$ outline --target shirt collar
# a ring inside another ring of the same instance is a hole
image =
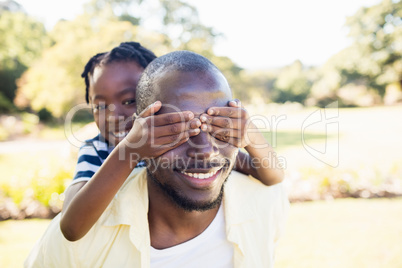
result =
[[[247,206],[251,203],[245,198],[250,198],[251,195],[243,191],[248,187],[242,187],[244,183],[250,183],[246,181],[251,179],[250,177],[243,175],[235,171],[232,171],[225,185],[224,194],[224,199],[225,215],[226,225],[230,226],[242,224],[247,222],[255,220],[258,216],[253,207]]]
[[[248,187],[245,187],[244,183],[249,183],[251,177],[243,175],[235,171],[232,171],[225,186],[224,193],[225,223],[226,221],[226,233],[228,241],[232,243],[234,247],[234,255],[235,267],[242,267],[245,259],[245,245],[244,228],[247,228],[248,224],[258,219],[258,214],[253,207],[249,206],[254,202],[248,202],[247,198],[252,198],[255,194],[247,192]]]
[[[144,255],[149,255],[150,241],[148,219],[148,208],[149,202],[148,198],[147,175],[146,168],[136,168],[131,173],[105,212],[102,225],[107,226],[126,225],[130,225],[130,238],[135,247],[141,251]],[[240,229],[245,225],[257,219],[258,216],[254,208],[246,206],[251,203],[244,199],[251,197],[250,193],[244,193],[243,189],[248,189],[241,186],[251,179],[233,170],[225,186],[223,198],[227,237],[228,241],[232,242],[239,254],[234,254],[240,263],[244,258],[244,251]]]
[[[141,218],[145,218],[147,221],[148,205],[148,193],[146,168],[135,168],[129,176],[109,206],[105,214],[105,219],[102,224],[105,226],[113,226],[122,224],[132,226],[138,224]],[[253,208],[245,206],[250,203],[243,199],[246,195],[243,190],[242,184],[251,179],[251,178],[240,174],[233,170],[225,185],[224,194],[225,220],[228,226],[241,224],[255,219],[257,216]]]

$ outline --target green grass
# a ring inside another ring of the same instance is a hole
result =
[[[21,267],[26,257],[30,251],[34,244],[41,236],[47,227],[50,221],[48,220],[40,220],[34,219],[36,220],[10,221],[12,220],[0,222],[0,267],[14,268]]]
[[[328,123],[330,122],[338,124],[339,133],[329,128],[329,142],[337,141],[339,135],[338,155],[332,155],[331,157],[337,158],[339,163],[337,168],[342,169],[352,169],[359,170],[366,166],[374,167],[385,170],[396,163],[402,161],[402,144],[401,140],[402,134],[402,124],[398,124],[398,120],[402,115],[402,106],[396,106],[392,107],[350,108],[341,108],[337,117],[331,119]],[[287,166],[290,171],[294,171],[306,167],[320,168],[326,165],[311,155],[303,145],[301,141],[301,134],[304,130],[304,143],[314,148],[318,149],[323,149],[326,141],[325,132],[326,122],[319,122],[305,127],[307,120],[317,109],[308,108],[303,110],[285,112],[286,119],[279,122],[277,126],[277,144],[274,148],[280,156],[286,158],[287,162]],[[265,135],[269,142],[273,142],[268,133]],[[282,115],[279,112],[277,116]]]
[[[397,268],[402,267],[402,212],[402,198],[397,199],[340,199],[329,202],[309,202],[292,204],[288,221],[285,232],[278,245],[276,252],[276,268],[320,268],[324,267],[343,268],[355,267],[372,268]],[[21,221],[10,221],[0,222],[0,267],[21,267],[23,260],[49,224],[49,220],[25,220]]]
[[[402,267],[402,198],[397,199],[341,199],[329,202],[296,203],[291,205],[291,209],[286,231],[279,243],[277,251],[276,268],[308,268],[335,267],[346,268],[350,267],[379,268],[383,267],[392,268]]]
[[[264,136],[269,143],[275,148],[280,148],[281,150],[285,148],[297,146],[295,147],[302,147],[302,135],[300,131],[278,131],[274,133],[270,132],[263,132]],[[323,133],[310,133],[306,132],[308,133],[304,133],[304,141],[308,143],[309,142],[325,142],[327,137],[330,139],[334,136],[330,135],[328,136]]]

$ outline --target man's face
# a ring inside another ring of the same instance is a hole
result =
[[[230,144],[219,141],[206,132],[202,132],[198,135],[190,138],[187,142],[151,161],[148,167],[148,175],[150,180],[149,187],[158,187],[162,189],[161,193],[170,197],[170,199],[182,208],[188,211],[196,210],[201,211],[210,209],[220,204],[223,192],[223,185],[233,166],[238,149]],[[213,106],[225,106],[231,98],[231,92],[225,79],[220,73],[213,71],[205,73],[195,72],[166,71],[155,83],[156,93],[163,106],[158,114],[181,111],[192,111],[197,118],[203,113],[206,113],[207,109]]]

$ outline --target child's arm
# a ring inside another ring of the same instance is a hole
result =
[[[92,178],[82,188],[77,190],[76,195],[72,198],[71,202],[63,213],[61,218],[60,225],[61,230],[66,239],[73,241],[80,239],[89,231],[107,207],[133,169],[141,159],[156,157],[184,143],[192,136],[198,135],[200,123],[198,119],[193,119],[195,115],[191,112],[172,113],[159,115],[152,115],[160,109],[162,104],[158,101],[146,108],[134,122],[133,128],[124,140],[119,143]],[[178,142],[172,145],[172,141]],[[135,155],[135,160],[131,157]]]
[[[88,181],[80,181],[69,186],[65,192],[65,195],[63,203],[62,212],[64,213],[74,197],[80,190]]]
[[[106,152],[107,148],[107,144],[96,145],[95,140],[98,138],[94,138],[81,147],[78,154],[78,158],[75,175],[73,181],[70,185],[66,190],[64,194],[63,206],[62,210],[63,212],[66,210],[72,199],[77,193],[93,176],[97,172],[107,156]]]
[[[281,182],[284,177],[283,169],[279,166],[279,162],[273,149],[268,143],[262,134],[249,119],[248,113],[241,105],[239,101],[230,101],[227,107],[212,107],[208,109],[207,114],[203,114],[200,118],[202,123],[201,130],[208,131],[216,138],[229,143],[237,147],[245,149],[248,153],[239,152],[235,165],[236,170],[245,174],[251,175],[266,185],[272,185]]]

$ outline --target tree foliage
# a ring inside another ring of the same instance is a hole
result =
[[[42,58],[24,74],[19,83],[19,95],[17,100],[20,105],[30,105],[34,110],[38,111],[44,108],[51,112],[54,117],[62,117],[72,108],[76,105],[84,102],[85,87],[83,79],[80,76],[86,63],[90,57],[99,52],[109,50],[117,45],[121,42],[135,40],[141,40],[142,44],[156,52],[165,52],[166,48],[162,44],[162,36],[155,33],[149,33],[126,21],[120,21],[112,16],[105,10],[102,16],[92,17],[87,14],[82,15],[71,21],[60,21],[55,27],[50,34],[54,44],[52,47],[46,50]]]
[[[312,82],[308,77],[308,70],[305,69],[300,61],[296,61],[291,65],[286,67],[280,72],[274,85],[275,89],[272,95],[272,101],[283,103],[287,101],[291,101],[303,103],[307,96],[309,95]]]
[[[306,104],[323,106],[335,100],[346,106],[380,103],[387,85],[402,82],[402,2],[397,0],[386,0],[375,6],[362,8],[347,20],[347,25],[354,43],[331,58],[320,68],[306,67],[299,61],[278,70],[252,73],[247,72],[232,62],[231,58],[218,56],[213,51],[216,40],[221,36],[216,30],[201,23],[196,8],[183,0],[170,1],[166,0],[149,1],[137,0],[92,0],[86,5],[84,13],[70,21],[60,21],[47,36],[42,24],[36,22],[22,13],[4,11],[0,19],[0,34],[5,37],[5,42],[0,43],[0,80],[6,81],[3,76],[9,77],[12,84],[28,66],[29,68],[19,80],[18,95],[15,102],[22,106],[28,106],[37,111],[45,109],[57,117],[63,117],[74,105],[84,102],[84,83],[80,75],[87,60],[96,53],[108,50],[124,41],[138,41],[159,55],[175,50],[190,50],[205,56],[217,65],[227,78],[234,92],[234,96],[245,102],[273,101],[278,102],[294,101]],[[6,103],[15,96],[2,89],[0,96],[0,102],[9,107]],[[361,96],[371,95],[369,101],[358,101]]]
[[[212,49],[215,35],[211,33],[212,29],[203,26],[199,21],[195,8],[181,1],[158,1],[164,13],[160,22],[164,25],[159,32],[145,30],[142,24],[145,20],[145,15],[152,12],[144,6],[143,15],[139,16],[134,12],[130,12],[132,6],[137,7],[144,5],[143,1],[117,0],[111,1],[93,0],[86,7],[84,13],[71,21],[60,21],[49,34],[54,44],[44,52],[43,57],[24,74],[20,80],[18,94],[16,101],[20,106],[29,106],[36,111],[43,109],[50,111],[54,117],[62,117],[75,105],[84,102],[84,82],[80,75],[88,59],[96,53],[109,50],[121,42],[128,41],[138,41],[158,55],[162,55],[176,49],[187,49],[201,54],[209,58],[219,66],[229,79],[235,81],[240,70],[229,58],[215,56]],[[173,40],[166,34],[179,27],[179,38]]]
[[[365,80],[368,87],[376,91],[382,96],[384,95],[386,86],[394,82],[398,81],[402,82],[402,1],[398,0],[383,0],[380,4],[369,7],[361,8],[355,15],[348,18],[347,25],[350,29],[350,36],[354,39],[354,44],[347,50],[348,54],[343,64],[339,66],[342,73],[346,78],[344,83],[348,83],[355,80],[360,81]]]
[[[399,90],[402,84],[402,2],[399,0],[384,0],[380,3],[370,7],[362,7],[352,16],[347,19],[346,24],[350,30],[349,36],[353,39],[352,45],[344,49],[332,57],[322,66],[318,69],[318,76],[314,79],[308,99],[309,103],[321,106],[324,106],[333,101],[338,100],[340,105],[347,106],[365,106],[382,103],[387,86],[397,84],[399,84]]]
[[[0,104],[2,111],[9,111],[12,106],[12,102],[15,96],[15,91],[17,87],[15,82],[27,68],[31,66],[35,60],[39,58],[44,48],[49,45],[45,29],[42,23],[39,22],[24,13],[13,4],[13,1],[7,1],[14,5],[7,8],[4,3],[1,10],[0,23],[0,34],[1,38],[0,47],[0,93],[1,103],[7,103],[5,106]],[[17,10],[15,13],[8,10]]]

